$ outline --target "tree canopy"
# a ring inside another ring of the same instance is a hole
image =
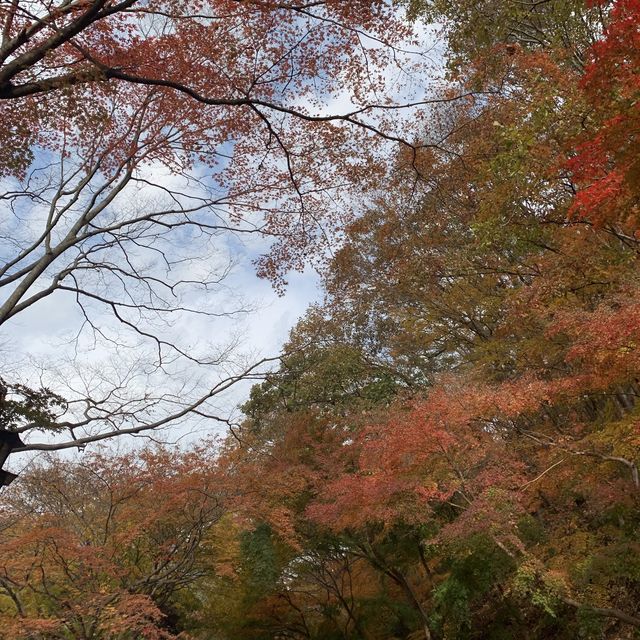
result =
[[[244,237],[258,236],[261,254],[254,255],[256,271],[282,292],[287,271],[322,262],[332,240],[352,214],[352,193],[388,171],[382,159],[395,144],[418,146],[410,133],[400,131],[393,118],[409,110],[417,121],[456,96],[422,93],[406,104],[392,98],[387,85],[389,68],[409,78],[424,58],[413,44],[412,28],[389,3],[378,1],[265,2],[261,0],[198,2],[86,1],[0,3],[0,114],[5,125],[0,134],[1,205],[5,222],[0,240],[0,326],[19,337],[22,324],[58,308],[66,310],[66,347],[60,346],[61,357],[30,364],[31,349],[13,351],[3,372],[9,405],[28,415],[30,399],[39,396],[53,411],[1,427],[26,434],[18,450],[76,447],[118,434],[136,434],[191,420],[227,420],[216,400],[240,380],[262,375],[269,365],[238,356],[231,321],[250,312],[252,303],[229,283]],[[50,438],[37,443],[29,434],[48,430]]]
[[[407,2],[410,18],[435,22],[447,37],[448,85],[430,122],[417,117],[400,148],[381,147],[339,167],[361,190],[320,265],[324,297],[298,321],[273,368],[247,371],[259,378],[224,440],[182,452],[160,447],[121,456],[92,454],[82,462],[52,460],[28,470],[2,494],[3,566],[0,575],[0,633],[9,638],[215,638],[221,640],[508,640],[615,640],[636,638],[640,629],[640,418],[638,175],[640,10],[639,1],[443,2]],[[322,10],[322,25],[356,36],[366,27],[372,35],[392,15],[397,35],[409,27],[389,3],[270,3],[218,3],[225,16],[302,15],[272,26],[282,37]],[[131,85],[182,99],[186,86],[181,77],[149,76],[136,57],[124,73],[102,53],[78,53],[78,69],[41,73],[48,99],[67,99],[51,79],[89,68],[95,76],[72,83],[72,91],[107,91]],[[56,417],[69,401],[46,387],[39,391],[7,381],[1,412],[12,435],[39,420],[48,428],[66,428]],[[383,121],[372,125],[370,109],[324,123],[298,105],[283,133],[297,135],[296,121],[318,134],[308,144],[357,144],[344,131],[384,134]],[[346,44],[330,34],[318,48],[340,68]],[[183,32],[178,6],[166,5],[167,20],[176,22],[160,39],[173,42]],[[193,53],[197,56],[199,31],[211,25],[209,14],[196,20]],[[274,127],[274,110],[255,94],[255,105]],[[213,88],[202,79],[195,102],[206,105]],[[268,205],[275,216],[293,213],[280,199]],[[302,95],[315,90],[292,71]],[[71,117],[82,118],[93,108],[84,102]],[[264,133],[259,115],[246,134]],[[126,10],[122,25],[141,17]],[[278,265],[293,264],[275,250]]]

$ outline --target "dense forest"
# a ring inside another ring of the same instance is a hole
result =
[[[346,164],[362,196],[349,220],[322,219],[340,230],[329,246],[315,238],[324,297],[299,320],[275,365],[262,373],[225,438],[180,448],[158,445],[121,454],[93,447],[77,458],[40,457],[0,494],[0,637],[6,640],[157,640],[169,638],[231,640],[610,640],[640,637],[640,159],[640,0],[416,0],[403,4],[400,22],[435,25],[446,40],[446,87],[427,127],[393,152],[390,171]],[[2,400],[3,428],[22,433],[38,417],[55,425],[55,406],[65,400],[47,389],[19,388],[17,401]],[[292,249],[296,228],[257,267],[282,288],[284,273],[310,251],[308,238]],[[0,158],[17,176],[33,160],[16,147],[10,159],[4,131]],[[140,410],[123,402],[113,423]],[[357,21],[338,5],[336,20]],[[354,11],[377,3],[347,2]],[[292,153],[288,173],[303,159]],[[271,225],[281,225],[281,212],[273,211]],[[280,133],[267,122],[277,147]],[[363,21],[374,30],[378,15]]]

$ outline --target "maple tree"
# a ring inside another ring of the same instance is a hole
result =
[[[202,538],[222,515],[221,494],[217,491],[211,456],[203,449],[182,454],[166,450],[149,450],[137,456],[89,455],[81,462],[67,463],[52,460],[27,472],[5,497],[2,514],[3,542],[2,576],[0,580],[0,632],[4,637],[23,638],[176,638],[167,617],[181,590],[206,572]]]
[[[604,38],[595,44],[581,86],[593,110],[588,134],[583,135],[574,157],[570,158],[567,164],[579,188],[571,210],[575,216],[588,219],[599,225],[618,225],[634,239],[637,228],[639,165],[636,151],[640,126],[638,111],[638,99],[640,88],[638,84],[637,69],[640,60],[638,56],[640,7],[636,1],[617,2],[612,11],[612,20],[605,32]]]
[[[33,395],[52,389],[65,399],[48,421],[23,421],[18,429],[27,443],[16,450],[80,447],[100,439],[208,419],[225,421],[212,403],[239,380],[263,374],[269,363],[231,363],[235,339],[201,341],[175,327],[192,323],[210,325],[248,313],[250,306],[225,283],[236,260],[238,238],[250,234],[262,236],[270,246],[257,261],[257,271],[281,289],[288,270],[323,260],[331,237],[350,215],[350,185],[362,190],[382,176],[389,144],[413,145],[412,136],[395,122],[400,105],[387,98],[389,63],[408,74],[423,57],[403,48],[413,32],[396,7],[378,0],[308,2],[154,2],[97,0],[54,2],[0,2],[0,113],[6,125],[0,134],[1,201],[6,220],[0,240],[2,297],[0,322],[6,332],[54,305],[78,305],[66,327],[76,355],[74,362],[48,361],[35,368],[5,374],[11,388],[30,388]],[[405,105],[416,122],[455,97],[436,94]],[[56,441],[34,442],[38,427],[57,437]],[[343,100],[350,106],[332,111],[330,104]],[[94,364],[94,353],[106,354],[101,365]]]
[[[375,1],[345,3],[332,0],[309,3],[230,2],[141,4],[136,0],[117,3],[96,0],[88,3],[3,5],[4,40],[0,78],[3,117],[19,130],[34,129],[40,132],[37,141],[46,146],[60,144],[60,131],[82,149],[95,143],[86,129],[101,131],[100,149],[109,149],[109,163],[133,161],[127,155],[154,136],[144,156],[187,167],[195,158],[221,170],[215,179],[227,189],[222,202],[242,216],[247,210],[268,211],[264,229],[276,238],[272,256],[260,265],[275,277],[300,261],[299,252],[307,249],[317,233],[311,210],[322,208],[326,193],[334,193],[363,162],[344,151],[359,146],[366,157],[365,137],[373,133],[399,142],[402,138],[385,127],[385,112],[399,107],[384,100],[370,103],[368,96],[384,87],[383,61],[401,53],[397,45],[411,32],[386,3]],[[348,90],[354,102],[353,110],[340,114],[323,113],[329,100]],[[146,111],[145,124],[129,125],[130,113],[138,109]],[[28,156],[21,164],[15,158],[4,167],[8,172],[14,164],[24,173]],[[359,182],[366,179],[364,172],[357,171]],[[447,99],[420,100],[425,104]],[[322,170],[322,186],[315,179]],[[63,108],[53,117],[56,104]]]
[[[294,331],[280,371],[252,393],[247,422],[237,436],[249,477],[262,480],[240,495],[250,528],[264,520],[300,559],[323,551],[317,531],[333,538],[342,552],[378,575],[387,605],[412,608],[416,617],[404,618],[404,637],[631,637],[640,620],[637,611],[637,570],[638,464],[635,242],[620,224],[594,224],[573,214],[574,188],[565,159],[591,109],[580,65],[564,65],[568,53],[545,46],[533,50],[494,48],[486,65],[480,60],[469,73],[471,82],[503,83],[504,90],[479,106],[459,104],[452,114],[458,125],[446,149],[417,154],[404,175],[401,155],[397,193],[374,205],[348,228],[346,241],[326,273],[327,300],[310,312]],[[263,596],[262,619],[286,620],[293,637],[322,637],[316,611],[309,599],[315,579],[294,574],[298,582],[273,584],[271,598]],[[347,637],[375,637],[376,620],[360,601],[351,589],[350,608],[327,609],[325,627],[334,630],[349,622]],[[616,19],[633,31],[624,3],[614,7],[602,43],[616,30]],[[381,395],[366,392],[383,373],[389,382]],[[628,211],[615,196],[606,201],[613,213]],[[422,180],[410,177],[417,167]]]

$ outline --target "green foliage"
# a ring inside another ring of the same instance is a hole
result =
[[[514,589],[517,594],[529,598],[533,605],[542,609],[545,613],[553,618],[557,617],[560,604],[559,592],[563,590],[565,586],[560,578],[540,571],[535,563],[525,562],[518,569],[514,578],[513,583]]]
[[[597,640],[602,637],[605,625],[602,617],[594,614],[594,612],[587,607],[581,607],[577,613],[577,618],[579,638],[583,638],[586,640]]]
[[[572,63],[582,64],[587,51],[595,39],[602,33],[607,11],[606,6],[591,7],[585,0],[551,0],[544,2],[509,0],[406,0],[410,17],[442,24],[447,28],[448,44],[456,66],[467,64],[497,45],[513,43],[528,49],[558,49],[568,51],[567,56]]]
[[[240,565],[239,574],[244,583],[246,596],[249,603],[256,601],[272,590],[279,576],[278,556],[270,526],[261,523],[254,531],[243,531],[240,537]]]
[[[528,514],[519,519],[517,525],[519,537],[526,546],[532,546],[544,542],[546,538],[544,527],[539,521],[539,520]]]
[[[32,429],[44,431],[61,429],[56,423],[59,414],[66,408],[66,399],[46,388],[34,389],[22,384],[7,384],[0,378],[0,428],[11,431],[27,425]]]
[[[370,362],[356,344],[330,342],[324,345],[315,343],[314,326],[302,326],[298,329],[298,333],[286,348],[291,353],[284,358],[280,369],[265,382],[252,388],[250,399],[241,409],[252,420],[254,429],[264,428],[269,417],[279,411],[292,412],[313,409],[331,413],[342,413],[356,406],[367,409],[387,401],[396,394],[400,386],[399,381],[387,370]],[[309,345],[302,349],[297,346],[303,339]]]
[[[438,612],[433,619],[434,625],[441,630],[443,637],[447,639],[458,638],[462,639],[468,638],[471,626],[470,613],[470,595],[467,586],[455,577],[449,577],[434,590],[433,601]]]

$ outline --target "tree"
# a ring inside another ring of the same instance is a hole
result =
[[[181,592],[209,570],[202,540],[222,515],[222,495],[218,492],[211,452],[204,449],[187,453],[159,449],[143,451],[139,457],[92,454],[80,462],[65,463],[52,460],[27,472],[5,498],[5,506],[2,513],[3,555],[0,583],[0,634],[14,638],[81,638],[89,640],[104,638],[176,638],[168,617]]]
[[[56,144],[61,129],[82,147],[88,140],[84,128],[88,124],[126,131],[130,106],[152,103],[149,119],[157,120],[154,131],[161,134],[152,155],[172,159],[178,147],[186,156],[181,161],[188,165],[195,157],[216,166],[227,164],[232,146],[231,170],[216,178],[227,188],[232,177],[242,176],[243,186],[228,187],[225,202],[240,214],[248,208],[271,211],[266,229],[287,240],[276,245],[275,259],[261,263],[263,269],[285,270],[300,259],[295,250],[307,247],[314,233],[309,205],[320,206],[323,192],[334,191],[360,163],[353,155],[347,156],[348,169],[336,161],[345,147],[358,145],[357,131],[381,134],[390,139],[402,139],[377,125],[385,125],[375,114],[397,110],[398,105],[366,102],[372,89],[380,91],[384,84],[380,62],[402,53],[394,46],[411,32],[386,3],[375,0],[346,4],[330,0],[318,3],[218,2],[202,4],[153,3],[140,6],[137,0],[116,3],[99,1],[50,7],[36,2],[33,7],[7,6],[4,10],[5,37],[0,85],[7,120],[20,130],[27,126],[43,130],[41,142]],[[322,115],[327,100],[348,88],[356,106],[351,113]],[[137,143],[128,139],[112,146],[111,153],[126,155]],[[64,105],[65,126],[52,116],[50,107]],[[321,170],[326,173],[320,191],[313,177]],[[74,133],[72,123],[85,125]],[[439,102],[438,98],[418,103]]]
[[[636,1],[618,1],[611,12],[611,21],[606,30],[603,39],[594,45],[581,86],[592,109],[588,130],[579,138],[575,154],[568,159],[567,166],[579,188],[572,207],[572,214],[581,219],[585,218],[600,226],[615,224],[622,227],[630,242],[635,242],[638,224],[637,220],[640,194],[638,190],[639,164],[636,149],[639,140],[640,124],[637,102],[640,93],[636,70],[640,61],[638,51],[639,38],[637,25],[640,19],[640,7]]]
[[[467,90],[484,94],[449,103],[432,129],[416,136],[429,144],[408,145],[392,158],[393,180],[384,183],[384,197],[368,197],[360,217],[343,226],[341,247],[324,265],[325,298],[297,324],[275,370],[261,377],[219,453],[213,473],[206,455],[163,477],[173,461],[162,453],[142,464],[131,461],[122,486],[106,472],[109,483],[125,493],[153,468],[152,492],[176,497],[155,517],[146,490],[132,498],[133,511],[115,509],[124,519],[106,556],[94,546],[80,549],[87,566],[77,572],[76,528],[53,497],[44,521],[28,499],[6,512],[5,574],[13,576],[4,600],[8,628],[44,635],[61,629],[59,621],[39,614],[35,603],[51,602],[70,619],[97,619],[105,630],[117,614],[121,630],[136,598],[150,634],[187,630],[200,637],[383,640],[393,637],[469,640],[522,637],[528,640],[631,637],[640,627],[638,387],[639,282],[633,221],[635,156],[621,132],[624,125],[634,140],[636,2],[620,0],[613,3],[413,3],[437,16],[463,18],[449,30]],[[4,431],[4,454],[19,442],[21,428],[56,428],[67,401],[48,390],[19,385],[5,376],[2,416],[11,431]],[[34,553],[57,587],[51,598],[19,580]],[[143,138],[163,146],[169,120],[152,100]],[[293,4],[223,3],[230,16],[290,11]],[[115,76],[97,85],[133,95],[150,80]],[[181,536],[182,526],[203,503],[212,506],[197,536]],[[58,595],[77,592],[78,576],[91,587],[86,605],[72,610]],[[171,554],[183,542],[167,584],[148,568]],[[164,81],[151,84],[153,98],[185,92],[190,85]],[[124,602],[122,611],[103,615],[98,585]],[[180,343],[166,344],[161,337],[157,357],[168,373]],[[624,191],[590,190],[610,173],[622,176]],[[126,305],[111,286],[100,294],[126,322]],[[235,218],[220,210],[220,225],[241,230],[250,222],[237,208]],[[344,17],[337,2],[296,8],[297,12],[334,10]],[[80,500],[93,520],[104,523],[104,510]],[[132,100],[123,120],[146,123]],[[279,139],[296,141],[295,113]],[[73,91],[94,91],[95,78],[81,78]],[[119,142],[99,165],[104,168],[123,151]],[[76,162],[83,152],[75,141],[74,153],[62,156],[63,163]],[[76,124],[86,116],[83,103],[70,112]],[[86,313],[96,332],[103,330],[100,315]],[[50,523],[61,522],[57,554]],[[60,557],[69,558],[70,576],[58,571]],[[234,157],[216,175],[233,176]],[[132,633],[142,634],[140,619],[130,618]],[[81,296],[96,290],[96,281],[87,280]],[[170,540],[157,555],[152,540]],[[19,617],[16,602],[34,615]],[[160,308],[150,303],[138,318]],[[52,100],[64,95],[52,83]],[[179,32],[173,25],[164,35],[170,39]],[[149,241],[130,235],[135,247]],[[182,357],[201,357],[182,347]],[[14,484],[9,495],[26,495]],[[504,21],[489,30],[494,15]],[[185,489],[203,491],[187,499]]]
[[[449,2],[438,0],[405,0],[414,16],[423,16],[444,26],[448,39],[450,60],[459,71],[466,72],[468,64],[491,55],[491,51],[505,45],[512,51],[519,46],[529,50],[547,49],[553,51],[556,56],[575,68],[583,70],[589,49],[600,37],[607,22],[607,14],[612,4],[610,0],[593,3],[583,0],[551,0],[540,2],[535,0],[520,2],[516,0],[471,2],[464,0]]]
[[[452,132],[445,148],[398,158],[397,193],[388,195],[347,228],[345,242],[326,272],[327,302],[313,309],[294,331],[280,370],[253,392],[232,458],[250,480],[238,500],[251,528],[264,520],[290,545],[300,562],[314,554],[330,559],[318,540],[331,536],[344,553],[367,564],[385,590],[384,603],[404,604],[415,612],[404,636],[451,638],[527,637],[531,638],[618,637],[632,634],[639,623],[637,608],[638,578],[636,526],[638,515],[637,302],[636,243],[618,217],[603,223],[570,213],[575,192],[565,157],[595,106],[582,93],[580,67],[564,64],[563,51],[496,47],[469,71],[469,82],[502,87],[482,104],[458,104],[448,112]],[[262,614],[290,622],[293,637],[314,637],[318,613],[301,594],[313,593],[311,576],[296,575],[273,590],[288,595]],[[365,616],[347,633],[366,637],[371,619]],[[612,65],[626,78],[628,52],[615,56]],[[328,629],[336,629],[338,617],[335,608],[322,612]],[[614,215],[624,216],[626,207],[614,197],[607,203]],[[384,371],[389,383],[381,394],[370,394]],[[309,627],[292,629],[303,615]]]
[[[235,339],[201,343],[180,325],[201,322],[210,333],[228,331],[228,318],[248,312],[246,303],[224,283],[235,260],[238,238],[248,233],[264,237],[272,246],[258,261],[257,272],[283,287],[286,270],[306,264],[312,254],[321,261],[333,231],[348,217],[349,184],[364,188],[385,170],[373,161],[391,143],[414,142],[392,123],[400,107],[384,97],[386,64],[395,58],[401,69],[408,54],[399,47],[411,30],[392,6],[379,0],[346,3],[333,0],[318,2],[155,2],[93,0],[89,2],[1,2],[0,107],[4,123],[0,161],[3,215],[0,322],[6,331],[18,332],[18,322],[48,305],[78,303],[70,332],[76,355],[71,363],[44,363],[39,372],[5,364],[7,385],[45,395],[50,388],[65,398],[47,422],[27,420],[8,428],[25,434],[26,450],[81,446],[114,435],[147,431],[189,420],[224,419],[213,401],[240,380],[264,373],[268,363],[251,364],[230,358]],[[445,95],[427,99],[420,95],[411,108],[417,122],[427,114],[415,109],[451,101]],[[352,107],[342,114],[328,112],[327,104],[347,93]],[[36,444],[29,434],[39,427],[66,437]],[[92,351],[110,354],[101,364],[88,364]],[[209,322],[222,318],[214,330]]]

